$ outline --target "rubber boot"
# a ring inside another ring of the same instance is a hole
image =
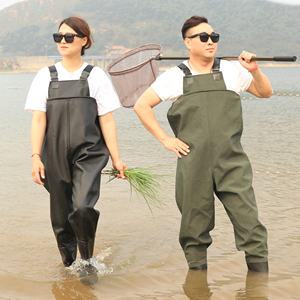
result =
[[[63,247],[59,247],[59,249],[62,259],[64,266],[67,267],[71,266],[74,261],[76,260],[77,252],[77,241],[74,242],[69,244],[67,244]]]
[[[268,261],[264,262],[259,262],[251,263],[247,262],[248,269],[255,272],[260,272],[267,273],[269,272]]]
[[[92,285],[97,283],[98,279],[97,270],[92,264],[88,262],[87,264],[83,266],[83,268],[78,271],[80,280],[83,284],[88,285]],[[94,243],[95,239],[92,239],[86,242],[84,242],[78,239],[77,241],[80,254],[82,259],[88,261],[93,255]]]
[[[81,254],[81,258],[84,260],[88,260],[89,259],[93,256],[94,242],[96,240],[92,239],[88,240],[90,241],[85,242],[78,239],[77,238],[77,242],[80,254]]]

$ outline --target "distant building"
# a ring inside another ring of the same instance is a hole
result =
[[[115,45],[113,46],[109,49],[107,54],[105,55],[108,57],[117,57],[126,52],[130,50],[129,48],[125,48],[124,46],[120,45]]]

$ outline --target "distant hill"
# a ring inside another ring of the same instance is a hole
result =
[[[186,19],[195,14],[206,16],[214,29],[221,36],[217,55],[238,55],[243,49],[261,55],[300,55],[300,37],[299,33],[300,23],[300,6],[291,6],[273,3],[263,0],[232,0],[228,1],[220,0],[212,0],[208,1],[200,0],[149,0],[145,1],[137,0],[30,0],[16,4],[0,11],[0,55],[58,55],[56,46],[52,39],[52,33],[57,32],[59,23],[64,18],[74,14],[80,15],[88,21],[92,28],[95,42],[94,46],[87,51],[87,55],[105,55],[108,48],[114,45],[121,45],[127,48],[133,48],[142,44],[155,43],[163,45],[163,55],[180,55],[187,54],[180,32],[183,23]]]

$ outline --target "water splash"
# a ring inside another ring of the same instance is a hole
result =
[[[93,256],[93,257],[88,260],[84,260],[80,258],[77,258],[70,267],[64,269],[68,275],[76,275],[79,271],[83,270],[84,267],[90,264],[94,267],[96,268],[98,274],[101,275],[107,275],[112,273],[113,271],[112,267],[107,267],[104,263],[100,263],[97,259],[97,258]]]
[[[80,258],[77,258],[70,267],[66,268],[65,269],[69,276],[70,275],[76,275],[79,271],[83,270],[84,267],[90,264],[94,267],[96,268],[98,275],[108,275],[112,273],[113,272],[113,268],[112,267],[108,267],[105,263],[103,263],[104,258],[110,256],[111,254],[110,248],[109,248],[104,251],[103,252],[98,254],[97,257],[94,256],[88,260],[84,260]]]

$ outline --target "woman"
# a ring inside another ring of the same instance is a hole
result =
[[[71,17],[62,21],[59,27],[59,33],[53,34],[54,39],[63,58],[62,61],[49,68],[44,68],[39,71],[32,83],[24,109],[34,111],[31,130],[32,158],[32,177],[35,182],[46,187],[50,194],[50,201],[51,221],[64,266],[70,266],[76,258],[77,245],[82,259],[89,260],[93,255],[95,236],[99,213],[94,207],[99,197],[101,171],[107,163],[110,154],[114,168],[120,171],[119,177],[124,178],[124,170],[128,168],[121,160],[118,148],[116,128],[112,112],[121,106],[109,80],[103,71],[97,67],[93,67],[82,61],[81,57],[92,44],[92,38],[89,26],[86,21],[78,17]]]

